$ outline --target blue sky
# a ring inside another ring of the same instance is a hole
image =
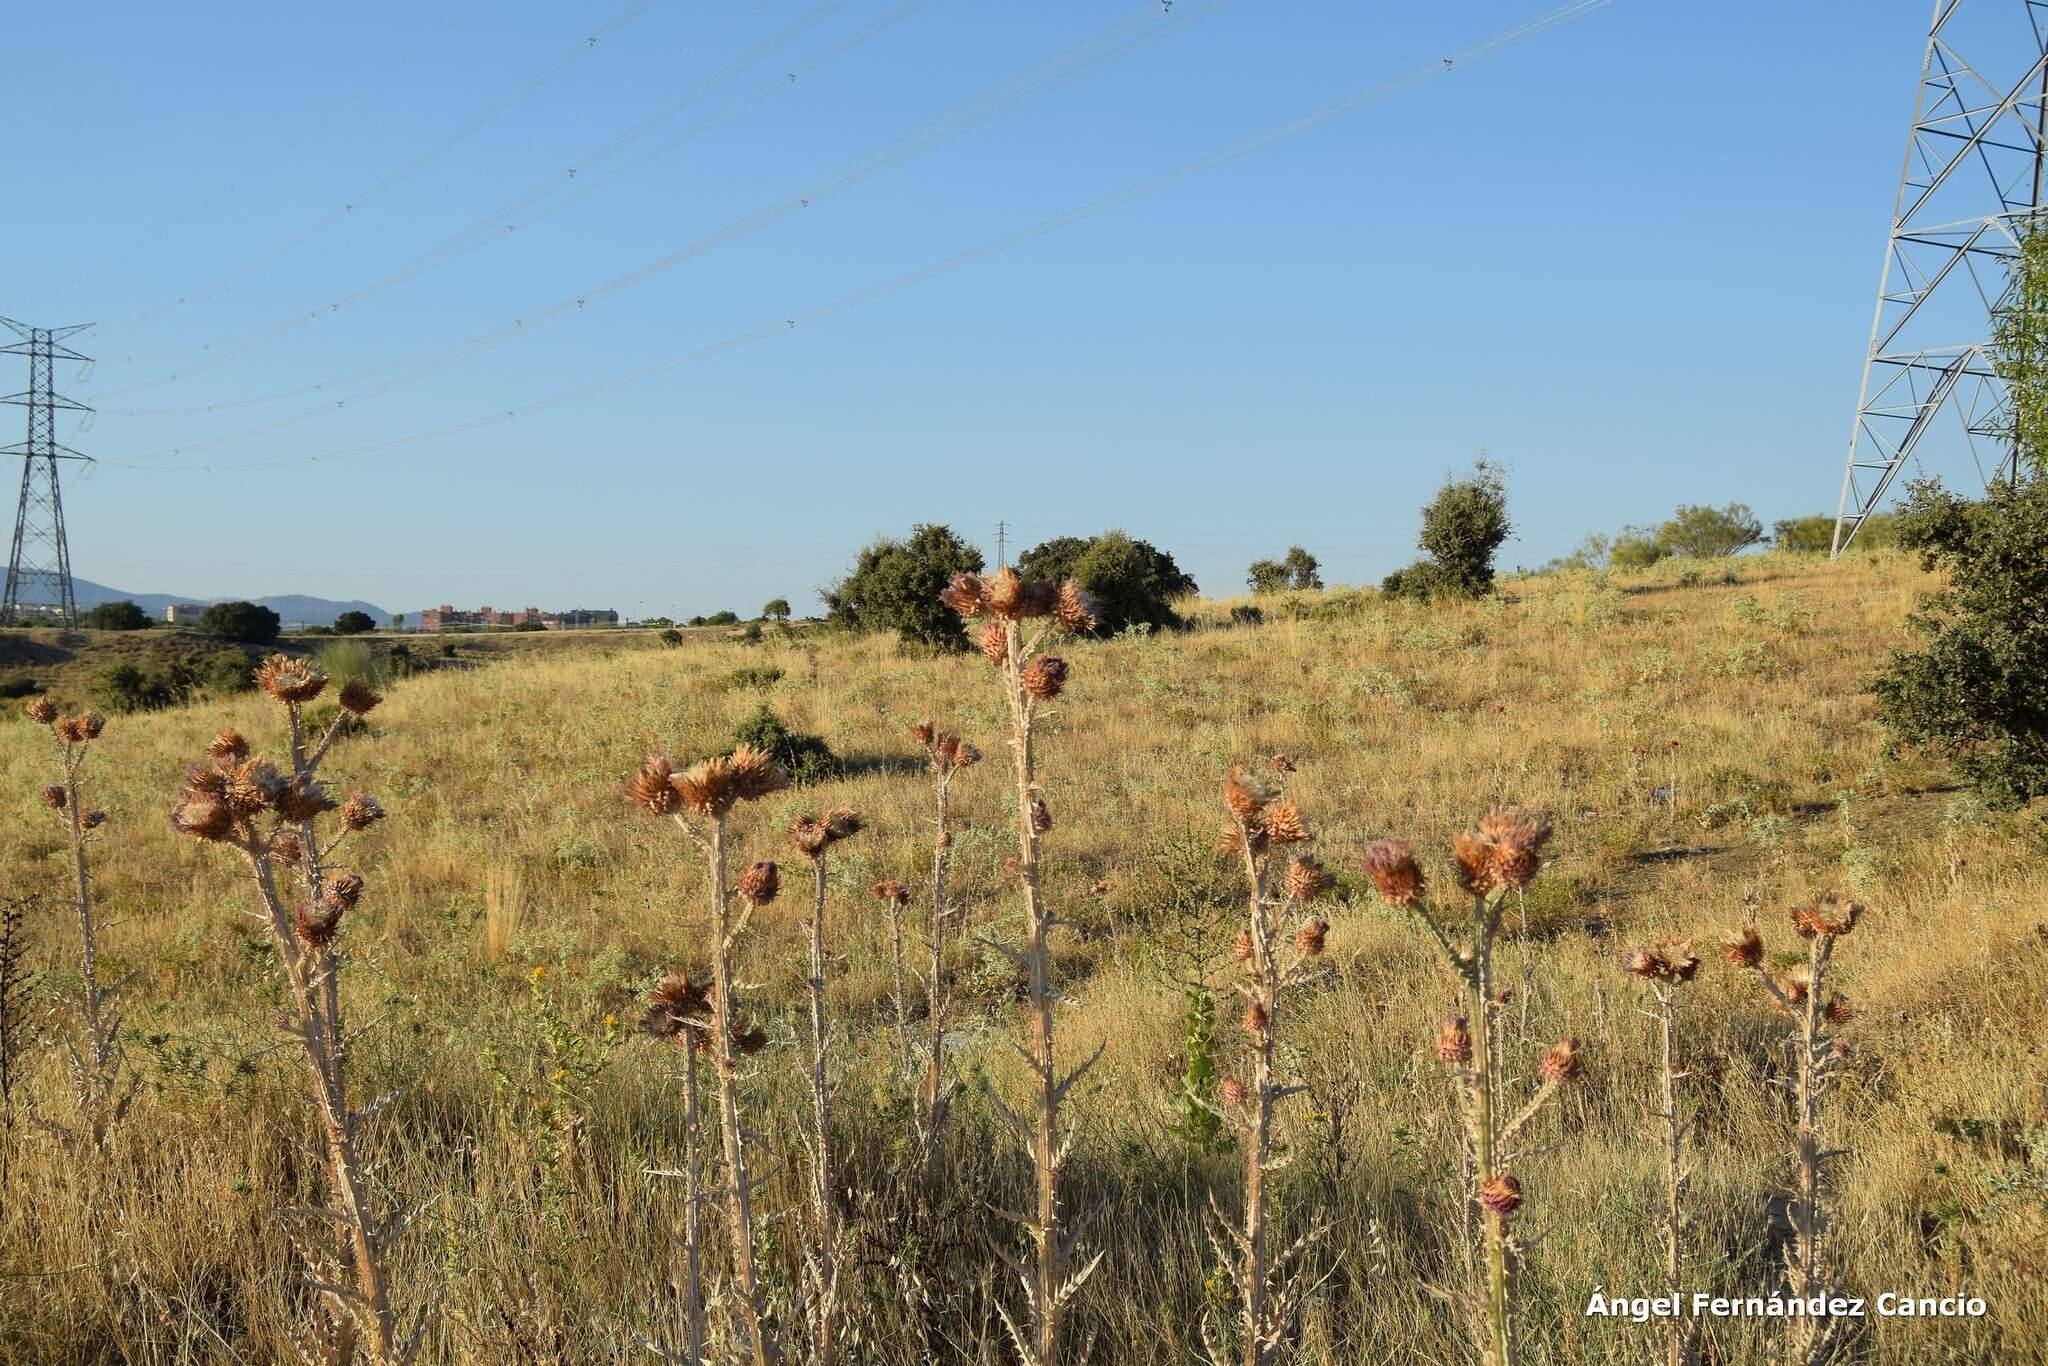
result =
[[[991,549],[999,517],[1017,545],[1119,525],[1172,551],[1209,591],[1235,591],[1248,560],[1305,543],[1333,581],[1368,582],[1413,557],[1417,505],[1481,449],[1507,466],[1518,535],[1505,558],[1534,565],[1596,530],[1662,518],[1678,502],[1745,500],[1765,519],[1833,508],[1927,15],[1923,0],[1610,4],[1131,202],[836,314],[586,397],[504,419],[504,413],[748,333],[969,250],[1469,47],[1555,7],[1544,0],[1390,3],[958,4],[584,0],[204,6],[204,18],[120,1],[31,8],[9,21],[16,130],[4,147],[1,313],[45,326],[96,321],[59,386],[103,411],[64,439],[105,463],[65,486],[75,572],[136,591],[363,597],[403,611],[442,601],[694,613],[811,596],[870,536],[941,520]],[[749,221],[1118,25],[1128,51],[943,143],[755,227]],[[567,310],[406,384],[331,383],[567,303]],[[531,191],[548,195],[429,268],[305,322]],[[593,169],[588,154],[792,28],[788,41]],[[723,242],[577,308],[585,291],[732,228]],[[388,178],[500,105],[497,114],[394,184]],[[681,143],[593,188],[594,179],[674,139]]]

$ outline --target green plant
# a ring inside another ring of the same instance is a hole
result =
[[[1183,624],[1173,602],[1196,591],[1195,581],[1177,566],[1171,554],[1117,529],[1088,538],[1062,537],[1037,545],[1020,556],[1016,570],[1026,579],[1055,583],[1073,580],[1095,605],[1100,633],[1119,636],[1135,625],[1155,629],[1177,629]]]
[[[1836,520],[1834,516],[1822,513],[1780,520],[1773,524],[1771,540],[1773,548],[1785,552],[1803,554],[1826,554],[1832,549]]]
[[[224,696],[255,689],[254,671],[258,661],[250,652],[239,649],[214,651],[205,656],[197,672],[199,685],[210,693]]]
[[[1247,583],[1253,593],[1262,595],[1291,590],[1320,590],[1324,587],[1316,557],[1299,545],[1290,547],[1284,558],[1277,560],[1257,560],[1248,567]]]
[[[954,574],[979,572],[984,562],[981,554],[943,525],[920,524],[904,540],[880,539],[861,549],[850,573],[821,591],[830,624],[862,632],[894,631],[903,643],[955,651],[967,649],[965,629],[958,613],[941,601],[941,593]]]
[[[1481,458],[1470,475],[1460,478],[1449,475],[1431,502],[1423,508],[1419,544],[1429,557],[1387,576],[1381,588],[1390,595],[1425,599],[1446,596],[1479,597],[1491,590],[1495,576],[1494,560],[1500,547],[1514,531],[1508,516],[1504,473],[1500,467]]]
[[[767,690],[783,679],[784,671],[776,666],[745,666],[732,672],[727,679],[732,687]]]
[[[245,644],[268,645],[276,642],[281,624],[278,614],[274,610],[244,601],[214,603],[203,610],[198,625],[202,633],[221,639]]]
[[[1658,540],[1669,555],[1711,558],[1731,555],[1763,541],[1763,527],[1753,512],[1743,503],[1731,503],[1718,509],[1702,505],[1680,505],[1671,518],[1659,529]]]
[[[682,631],[669,626],[660,631],[658,638],[663,646],[669,648],[679,647],[686,641]]]
[[[2042,706],[2039,681],[2048,665],[2048,632],[2041,627],[2040,603],[2048,596],[2048,476],[2034,474],[2014,484],[1996,482],[1979,501],[1964,500],[1930,481],[1915,482],[1899,519],[1899,539],[1906,548],[1919,551],[1925,568],[1944,570],[1947,584],[1920,605],[1909,619],[1920,645],[1895,653],[1870,685],[1882,721],[1896,740],[1923,746],[1948,759],[1989,805],[2012,809],[2048,792],[2048,713]]]
[[[376,629],[376,623],[370,615],[359,610],[352,609],[338,614],[332,624],[332,631],[338,635],[352,635],[366,633]]]
[[[843,765],[824,740],[817,736],[791,730],[781,722],[770,703],[764,699],[734,730],[734,745],[749,747],[769,755],[794,784],[801,786],[826,780],[839,774]]]
[[[1204,988],[1191,985],[1184,990],[1182,1041],[1182,1074],[1174,1100],[1177,1117],[1171,1130],[1192,1155],[1221,1155],[1234,1149],[1234,1141],[1226,1131],[1220,1105],[1221,1077],[1217,1066],[1215,1030],[1216,1010],[1214,997]]]
[[[484,1055],[501,1115],[517,1134],[518,1149],[531,1154],[537,1170],[540,1205],[548,1222],[562,1228],[573,1187],[573,1176],[581,1151],[589,1089],[609,1064],[621,1040],[615,1017],[607,1016],[595,1037],[571,1025],[561,1012],[544,966],[538,964],[527,973],[528,993],[522,1031],[526,1057],[509,1065],[496,1042],[486,1044]]]
[[[777,622],[788,621],[791,615],[791,606],[786,598],[778,597],[772,599],[764,605],[761,615],[764,619]]]
[[[148,615],[133,601],[119,600],[97,604],[80,618],[80,625],[90,629],[124,631],[147,629],[152,623]]]
[[[107,666],[98,675],[94,691],[96,699],[111,710],[123,713],[159,710],[179,705],[187,699],[197,682],[194,672],[181,661],[167,661],[146,670],[132,663],[123,662]]]

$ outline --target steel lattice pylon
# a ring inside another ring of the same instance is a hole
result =
[[[1936,0],[1885,260],[1833,539],[1838,556],[1881,502],[1907,461],[1942,467],[1970,462],[1985,485],[2017,473],[2004,387],[1993,365],[1991,315],[2005,290],[2021,236],[2042,210],[2044,164],[2048,164],[2048,0]]]
[[[29,357],[29,387],[24,391],[0,400],[27,408],[27,440],[0,449],[0,453],[23,456],[23,472],[0,622],[13,623],[29,615],[52,615],[75,627],[77,618],[66,531],[64,525],[58,461],[89,459],[56,441],[56,415],[59,410],[91,411],[85,407],[54,392],[53,371],[57,360],[89,361],[61,343],[89,324],[55,329],[31,327],[10,319],[0,319],[21,341],[0,347],[0,353]]]

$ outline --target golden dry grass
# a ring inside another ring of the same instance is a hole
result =
[[[1073,681],[1042,727],[1050,898],[1061,911],[1062,1055],[1108,1050],[1075,1099],[1080,1131],[1068,1198],[1108,1257],[1075,1314],[1109,1363],[1192,1362],[1216,1268],[1201,1226],[1209,1190],[1234,1200],[1238,1159],[1188,1157],[1168,1130],[1185,979],[1198,974],[1219,992],[1225,1063],[1238,1047],[1227,947],[1235,931],[1232,870],[1211,853],[1229,764],[1282,751],[1339,888],[1324,978],[1291,997],[1282,1064],[1311,1090],[1284,1112],[1272,1210],[1284,1234],[1315,1205],[1335,1221],[1333,1278],[1308,1310],[1305,1362],[1469,1361],[1465,1322],[1428,1288],[1461,1285],[1455,1124],[1429,1042],[1456,994],[1410,926],[1376,902],[1358,868],[1372,837],[1407,834],[1440,871],[1450,835],[1500,797],[1554,812],[1554,854],[1500,948],[1511,1061],[1522,1076],[1560,1034],[1586,1039],[1590,1080],[1541,1122],[1571,1141],[1528,1164],[1520,1329],[1529,1362],[1644,1360],[1655,1329],[1582,1316],[1587,1295],[1657,1293],[1661,1191],[1651,1022],[1617,955],[1644,938],[1717,939],[1754,905],[1774,950],[1793,949],[1784,907],[1835,886],[1872,908],[1837,954],[1833,981],[1858,1006],[1857,1057],[1834,1109],[1839,1258],[1850,1293],[1981,1294],[1983,1319],[1864,1321],[1850,1344],[1868,1362],[2039,1360],[2048,1350],[2042,1176],[2023,1144],[2044,1117],[2039,1037],[2048,1018],[2048,872],[2030,828],[1988,818],[1934,770],[1887,759],[1861,685],[1927,581],[1901,557],[1831,564],[1770,556],[1640,576],[1521,578],[1484,604],[1423,609],[1340,593],[1264,602],[1266,624],[1225,628],[1230,603],[1203,604],[1197,632],[1072,646]],[[327,765],[335,784],[374,792],[393,813],[351,853],[371,888],[346,934],[359,1093],[412,1082],[372,1138],[391,1195],[423,1207],[393,1277],[406,1307],[440,1296],[431,1360],[630,1360],[633,1330],[670,1333],[680,1218],[671,1182],[644,1174],[677,1160],[677,1083],[670,1052],[629,1040],[586,1082],[548,1083],[562,1063],[531,1000],[541,990],[601,1060],[605,1016],[628,1022],[660,967],[701,963],[702,860],[619,797],[623,776],[651,749],[686,757],[720,748],[760,694],[730,681],[742,665],[780,665],[776,710],[854,762],[847,778],[759,803],[736,819],[738,857],[790,857],[781,831],[799,808],[853,804],[870,824],[831,861],[845,1212],[858,1285],[847,1310],[852,1361],[1001,1360],[992,1295],[1015,1299],[986,1238],[1009,1236],[974,1201],[1013,1199],[1030,1177],[974,1088],[1020,1091],[1007,965],[963,935],[951,966],[969,1015],[946,1202],[918,1240],[905,1237],[898,1164],[909,1138],[884,1026],[886,923],[864,889],[929,872],[928,788],[905,728],[929,715],[992,752],[956,783],[952,887],[976,929],[1015,936],[1000,701],[979,658],[920,659],[869,638],[799,646],[696,641],[679,650],[563,652],[406,681]],[[9,1129],[0,1250],[0,1358],[22,1362],[283,1360],[306,1299],[272,1209],[319,1199],[295,1060],[276,1048],[270,956],[225,860],[172,834],[164,818],[181,771],[223,723],[275,747],[272,704],[258,697],[112,721],[88,774],[111,818],[93,853],[107,913],[102,975],[128,974],[129,1059],[146,1086],[105,1165],[72,1156],[25,1119]],[[1776,1025],[1747,983],[1716,960],[1683,992],[1684,1059],[1702,1078],[1689,1288],[1750,1295],[1776,1290],[1789,1127]],[[801,911],[786,900],[758,917],[741,959],[772,1024],[748,1090],[770,1148],[764,1241],[788,1310],[802,1184]],[[0,862],[12,890],[60,890],[67,856],[35,795],[52,764],[44,732],[0,724]],[[1765,1360],[1775,1330],[1727,1320],[1704,1327],[1719,1361]],[[21,1112],[70,1118],[58,1056],[43,1052]],[[52,911],[33,930],[60,987],[77,932]]]

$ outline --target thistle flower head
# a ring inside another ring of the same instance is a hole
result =
[[[1068,679],[1069,668],[1065,661],[1055,656],[1040,656],[1032,660],[1022,671],[1021,684],[1033,698],[1041,701],[1050,700],[1060,695]]]
[[[1250,962],[1256,954],[1256,946],[1250,930],[1240,930],[1237,935],[1233,947],[1233,957],[1239,962]]]
[[[1424,891],[1423,875],[1408,841],[1395,838],[1377,840],[1366,852],[1365,867],[1382,899],[1389,905],[1403,907],[1413,903]]]
[[[337,808],[338,804],[312,777],[300,775],[281,785],[273,797],[273,806],[281,818],[294,823],[312,820]]]
[[[1839,996],[1831,996],[1823,1008],[1824,1016],[1828,1023],[1839,1026],[1849,1023],[1855,1016],[1857,1012],[1848,1002]]]
[[[268,841],[269,848],[272,856],[288,864],[297,864],[303,860],[305,846],[298,832],[288,829],[278,829],[271,834]]]
[[[1301,843],[1309,840],[1310,834],[1298,805],[1290,798],[1275,802],[1262,813],[1260,821],[1270,843],[1283,845]]]
[[[233,814],[241,818],[251,817],[276,804],[289,784],[274,766],[266,761],[252,759],[243,761],[219,773],[221,796]],[[210,787],[202,769],[198,785],[188,776],[188,785]]]
[[[1730,962],[1740,968],[1756,968],[1762,964],[1764,953],[1764,946],[1759,931],[1753,926],[1746,926],[1736,934],[1722,941],[1721,952]]]
[[[1814,903],[1794,908],[1791,913],[1792,923],[1801,938],[1812,939],[1818,936],[1840,936],[1849,933],[1863,913],[1862,905],[1829,891]]]
[[[1555,1084],[1565,1084],[1579,1081],[1583,1075],[1583,1064],[1580,1040],[1574,1037],[1566,1037],[1551,1047],[1539,1061],[1538,1074],[1544,1081]]]
[[[993,665],[1002,666],[1008,658],[1008,629],[1001,620],[991,620],[984,625],[979,637],[978,648],[984,658]]]
[[[1689,982],[1697,970],[1700,961],[1689,942],[1675,945],[1668,944],[1631,948],[1622,959],[1624,970],[1641,978],[1672,983]]]
[[[1299,854],[1291,861],[1283,882],[1287,894],[1299,902],[1306,903],[1334,888],[1334,881],[1315,857],[1309,854]]]
[[[1014,568],[1006,566],[982,583],[984,610],[989,614],[1002,619],[1015,621],[1051,615],[1058,606],[1060,589],[1048,581],[1025,581]]]
[[[1277,789],[1263,779],[1246,771],[1242,765],[1234,765],[1230,771],[1224,789],[1224,800],[1231,813],[1248,824],[1253,822],[1277,796]]]
[[[919,745],[928,749],[933,746],[938,733],[931,720],[925,720],[914,724],[910,728],[910,732],[913,739]]]
[[[227,839],[234,829],[236,816],[223,800],[189,792],[174,806],[170,817],[172,826],[177,832],[203,841],[214,842]]]
[[[68,802],[67,789],[61,785],[51,784],[42,788],[39,795],[42,802],[52,810],[61,812],[66,809]]]
[[[768,860],[758,860],[751,863],[742,873],[737,881],[736,894],[750,906],[758,908],[772,903],[778,894],[780,886],[779,869],[775,862]]]
[[[1077,634],[1094,629],[1099,623],[1100,615],[1096,605],[1087,593],[1069,578],[1060,584],[1052,612],[1055,623],[1062,631]]]
[[[1250,1090],[1241,1079],[1233,1075],[1225,1077],[1219,1085],[1218,1094],[1223,1103],[1233,1106],[1241,1106],[1249,1100]]]
[[[96,829],[106,821],[107,815],[103,810],[91,809],[83,813],[80,819],[83,829],[88,830]]]
[[[859,812],[850,808],[840,808],[821,816],[806,813],[798,816],[791,826],[792,837],[800,852],[813,859],[821,857],[830,846],[860,832],[864,824]]]
[[[1502,1219],[1508,1218],[1521,1206],[1523,1199],[1521,1184],[1517,1178],[1511,1174],[1503,1173],[1486,1181],[1477,1192],[1478,1203],[1491,1214]]]
[[[292,921],[295,934],[303,943],[316,948],[331,944],[348,907],[329,901],[317,907],[307,900],[298,904],[293,910]]]
[[[105,719],[100,713],[93,712],[80,715],[75,720],[82,739],[87,740],[96,739],[104,731]]]
[[[874,897],[895,908],[900,908],[908,904],[911,892],[899,881],[892,879],[873,884],[870,890]]]
[[[940,595],[940,601],[963,617],[970,618],[986,615],[990,611],[986,586],[979,574],[961,573],[954,575]]]
[[[219,763],[238,763],[249,758],[250,747],[247,741],[232,727],[221,730],[208,747],[207,754]]]
[[[712,819],[722,818],[738,801],[755,800],[786,788],[787,778],[768,755],[742,743],[728,756],[718,756],[702,761],[670,780],[685,807],[699,816]]]
[[[1437,1059],[1448,1064],[1462,1065],[1470,1062],[1473,1055],[1473,1043],[1466,1016],[1449,1017],[1442,1022],[1434,1047]]]
[[[358,903],[365,889],[364,880],[357,874],[349,873],[336,878],[328,883],[323,898],[327,903],[345,910],[354,908]]]
[[[26,712],[30,719],[37,724],[48,726],[55,722],[59,714],[59,710],[55,702],[44,696],[37,696],[26,703]]]
[[[81,743],[86,739],[82,726],[82,717],[61,717],[54,724],[54,728],[59,737],[67,743]]]
[[[1519,888],[1528,885],[1540,867],[1542,849],[1551,837],[1552,829],[1548,819],[1516,807],[1495,805],[1482,817],[1477,832],[1463,832],[1454,838],[1454,852],[1459,868],[1460,886],[1470,893],[1483,896],[1497,888]]]
[[[932,746],[932,766],[935,772],[941,773],[971,766],[982,759],[981,752],[973,745],[952,734],[940,734]]]
[[[339,820],[343,828],[350,832],[359,832],[384,819],[388,813],[376,799],[366,794],[357,793],[350,796],[340,809]]]
[[[365,716],[382,702],[383,696],[360,678],[350,678],[341,687],[337,696],[337,702],[342,711],[358,717]]]
[[[682,799],[674,784],[675,775],[670,761],[666,756],[654,755],[645,760],[625,784],[625,791],[630,799],[656,815],[667,815],[678,809]]]
[[[687,971],[665,974],[648,993],[648,1008],[642,1020],[642,1030],[657,1038],[674,1039],[687,1046],[702,1047],[705,1041],[704,1025],[710,1002],[709,987],[692,982]]]
[[[254,677],[259,687],[281,703],[295,704],[311,701],[327,686],[328,676],[315,665],[280,654],[275,654],[264,660],[257,668]]]
[[[1029,802],[1030,819],[1033,830],[1042,834],[1050,831],[1053,827],[1053,819],[1047,805],[1041,796],[1033,794]]]
[[[1254,1000],[1247,1007],[1243,1017],[1243,1025],[1247,1032],[1257,1035],[1263,1035],[1270,1029],[1270,1015],[1264,1003]]]
[[[1305,958],[1319,957],[1325,950],[1327,933],[1329,928],[1328,922],[1318,917],[1311,919],[1302,925],[1296,936],[1296,946]]]

